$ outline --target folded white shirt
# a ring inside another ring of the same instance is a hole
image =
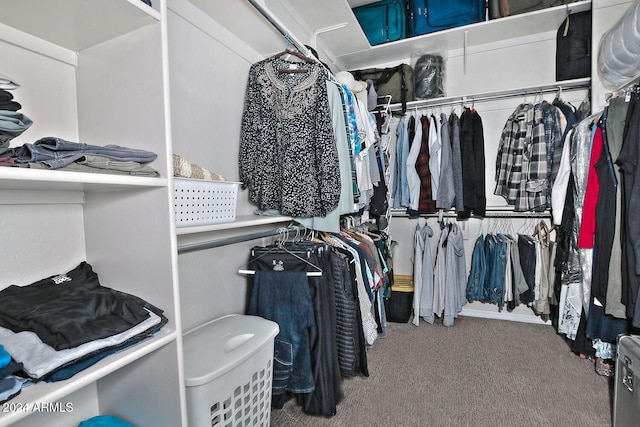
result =
[[[161,318],[149,310],[149,318],[135,326],[123,332],[109,337],[88,342],[73,348],[61,350],[56,350],[52,347],[42,342],[36,333],[28,331],[15,333],[9,329],[0,327],[0,343],[16,362],[23,362],[23,370],[32,378],[37,380],[59,368],[94,352],[116,346],[148,330],[161,323]]]

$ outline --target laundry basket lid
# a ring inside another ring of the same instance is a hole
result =
[[[277,335],[279,331],[277,323],[256,316],[242,315],[228,315],[203,324],[186,333],[183,337],[185,381],[186,386],[197,386],[208,383],[247,360]]]

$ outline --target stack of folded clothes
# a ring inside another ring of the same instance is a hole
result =
[[[29,128],[33,123],[31,119],[18,111],[22,108],[21,104],[15,101],[11,91],[20,87],[20,85],[4,75],[0,74],[0,166],[9,166],[40,169],[54,169],[92,173],[113,174],[152,177],[157,177],[161,174],[147,164],[157,159],[156,153],[112,144],[103,146],[68,141],[58,137],[43,137],[32,143],[27,143],[17,147],[10,148],[11,141]]]
[[[0,344],[20,370],[9,376],[24,382],[47,381],[51,382],[67,379],[109,355],[138,343],[157,332],[168,321],[161,310],[136,296],[102,286],[91,266],[83,261],[74,269],[66,273],[45,278],[26,286],[11,285],[0,292]]]
[[[44,169],[52,169],[70,171],[154,177],[158,177],[159,173],[147,164],[157,159],[157,154],[149,151],[111,144],[102,146],[68,141],[58,137],[44,137],[32,143],[26,143],[21,146],[9,149],[1,156],[10,157],[14,166]]]
[[[13,361],[9,353],[0,344],[0,403],[4,402],[16,396],[20,393],[22,385],[26,380],[26,379],[18,377],[15,374],[22,370],[22,364]]]
[[[12,159],[3,155],[9,148],[10,143],[12,139],[20,135],[33,124],[32,120],[25,115],[19,112],[22,107],[20,103],[16,102],[13,95],[10,91],[18,88],[21,86],[5,75],[0,74],[0,166],[10,166],[14,163]]]

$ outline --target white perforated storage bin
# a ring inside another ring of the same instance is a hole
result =
[[[186,393],[189,427],[269,426],[270,420],[271,392],[273,364],[274,340],[279,331],[278,325],[274,322],[255,316],[239,315],[229,315],[206,323],[190,331],[183,337]]]
[[[176,227],[200,226],[221,223],[235,222],[237,197],[239,182],[218,181],[178,178],[174,178],[174,203],[176,222]]]

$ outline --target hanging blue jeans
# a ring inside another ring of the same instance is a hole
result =
[[[499,309],[502,310],[504,303],[504,297],[505,275],[508,252],[508,244],[506,238],[501,235],[487,235],[485,239],[486,267],[486,271],[484,283],[484,301],[497,304]]]
[[[482,298],[481,301],[486,302],[490,302],[492,293],[492,286],[491,279],[494,272],[493,267],[494,269],[496,246],[496,242],[495,235],[491,234],[487,234],[484,239],[484,245],[485,261],[486,267],[483,284]]]
[[[306,272],[302,271],[266,271],[256,270],[249,305],[248,314],[255,315],[274,321],[279,325],[280,331],[275,338],[272,395],[282,394],[286,391],[294,393],[308,393],[314,390],[315,386],[311,364],[309,328],[315,324],[310,292]]]
[[[483,292],[485,279],[486,269],[485,249],[484,236],[480,235],[475,242],[474,249],[472,255],[471,268],[467,285],[467,298],[469,302],[480,301],[484,300]]]

